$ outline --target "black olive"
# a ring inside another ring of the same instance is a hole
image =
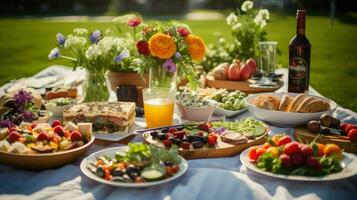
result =
[[[313,133],[318,133],[320,131],[320,127],[321,125],[319,121],[311,120],[313,121],[308,122],[307,127],[308,130]]]
[[[198,149],[203,147],[203,143],[200,141],[194,141],[192,144],[192,145],[194,149]]]
[[[134,179],[138,176],[140,175],[139,169],[137,168],[133,165],[129,165],[126,169],[126,174],[127,174],[133,179]]]
[[[151,131],[150,134],[153,138],[157,138],[158,132],[156,131]]]
[[[124,171],[123,171],[119,169],[115,169],[112,171],[112,175],[115,176],[123,176],[124,175]]]
[[[96,175],[100,177],[104,177],[105,176],[104,169],[100,166],[98,166],[96,170]]]

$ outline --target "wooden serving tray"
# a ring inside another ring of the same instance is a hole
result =
[[[249,94],[260,93],[269,92],[273,92],[277,90],[283,86],[283,81],[279,81],[276,83],[278,83],[277,87],[271,88],[254,88],[249,86],[251,83],[248,81],[239,81],[219,80],[215,80],[213,76],[208,75],[207,77],[206,75],[206,87],[220,88],[224,88],[230,91],[236,90],[240,90],[242,92]]]
[[[337,144],[338,145],[342,148],[343,148],[345,152],[356,153],[357,153],[357,142],[351,142],[348,138],[347,136],[329,135],[324,135],[318,138],[317,138],[316,142],[324,144],[331,143]],[[303,140],[301,141],[306,141],[310,142],[315,138],[317,137],[317,134],[312,133],[307,130],[307,128],[303,127],[299,127],[301,128],[296,128],[294,132],[294,135],[297,140],[299,138]]]
[[[249,139],[247,143],[243,144],[235,145],[229,143],[223,142],[219,136],[218,137],[216,146],[211,148],[209,147],[204,146],[203,148],[199,149],[195,149],[183,150],[181,147],[179,150],[179,154],[186,159],[210,158],[228,157],[233,156],[238,154],[247,148],[251,146],[262,144],[266,141],[266,137],[270,129],[266,128],[266,130],[265,134],[255,139]],[[159,147],[164,148],[165,148],[163,144],[160,140],[154,139],[153,140],[152,136],[147,132],[143,134],[145,144],[146,143],[153,144]]]

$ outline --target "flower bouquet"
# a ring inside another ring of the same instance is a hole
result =
[[[197,86],[197,81],[195,69],[196,63],[202,60],[205,54],[205,44],[201,38],[192,34],[191,31],[187,25],[185,25],[174,21],[164,25],[158,23],[152,26],[148,26],[144,27],[141,33],[141,39],[135,44],[140,55],[138,59],[138,70],[141,74],[147,71],[150,71],[149,80],[150,87],[163,87],[170,88],[176,86],[176,73],[181,78],[187,78],[190,86],[195,87]]]
[[[83,86],[84,96],[84,102],[97,101],[107,101],[109,97],[109,92],[106,83],[105,73],[109,69],[119,69],[123,71],[133,71],[133,67],[131,65],[133,58],[130,53],[134,53],[134,48],[130,48],[130,46],[134,46],[133,40],[129,40],[128,38],[115,36],[112,31],[108,29],[104,35],[100,30],[96,30],[90,33],[86,29],[80,28],[75,28],[73,33],[65,37],[61,32],[56,35],[57,41],[57,47],[53,49],[47,57],[51,60],[57,58],[63,58],[72,61],[74,68],[80,67],[86,69],[87,73],[87,79]],[[66,52],[66,56],[62,54],[62,50]]]

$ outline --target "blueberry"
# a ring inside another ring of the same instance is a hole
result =
[[[180,127],[176,127],[177,131],[181,131],[185,128],[182,126],[178,126]]]
[[[203,143],[200,141],[194,141],[192,144],[192,145],[194,149],[198,149],[203,147]]]
[[[156,131],[151,131],[150,134],[153,138],[157,138],[158,132]]]
[[[158,133],[157,138],[160,140],[165,140],[166,138],[166,133]]]
[[[188,135],[187,138],[189,142],[193,142],[195,137],[194,135]]]
[[[204,144],[207,144],[208,142],[208,136],[204,136],[201,138],[201,142]]]
[[[165,128],[160,131],[163,133],[167,133],[169,129],[167,128]]]
[[[180,146],[182,144],[182,140],[177,138],[176,137],[174,144],[177,144],[175,145]]]
[[[196,135],[195,134],[193,141],[193,142],[197,141],[201,141],[202,136]]]

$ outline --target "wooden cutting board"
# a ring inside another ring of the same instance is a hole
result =
[[[213,76],[208,75],[207,77],[206,75],[206,87],[220,88],[224,88],[230,91],[236,90],[240,90],[242,92],[249,94],[260,93],[269,92],[273,92],[277,90],[283,86],[283,81],[279,81],[276,83],[278,83],[277,87],[271,88],[254,88],[249,86],[251,83],[247,81],[239,81],[219,80],[215,80]]]
[[[216,146],[211,148],[204,146],[203,148],[199,149],[192,149],[192,145],[190,150],[184,150],[180,148],[178,153],[186,159],[210,158],[227,157],[233,156],[238,154],[247,148],[251,146],[262,144],[266,141],[266,137],[269,131],[268,128],[264,135],[260,136],[255,139],[249,139],[247,143],[238,145],[235,145],[224,142],[218,137]],[[154,139],[153,139],[149,133],[144,133],[144,140],[146,143],[153,144],[160,147],[165,148],[163,144],[160,140]]]
[[[319,143],[325,144],[329,143],[333,143],[338,145],[342,148],[343,148],[345,152],[356,153],[357,153],[357,142],[351,142],[348,138],[347,136],[346,136],[325,135],[324,135],[320,137],[316,140]],[[302,141],[306,141],[310,142],[318,135],[308,131],[305,127],[301,127],[295,129],[294,135],[296,139],[300,138]]]

